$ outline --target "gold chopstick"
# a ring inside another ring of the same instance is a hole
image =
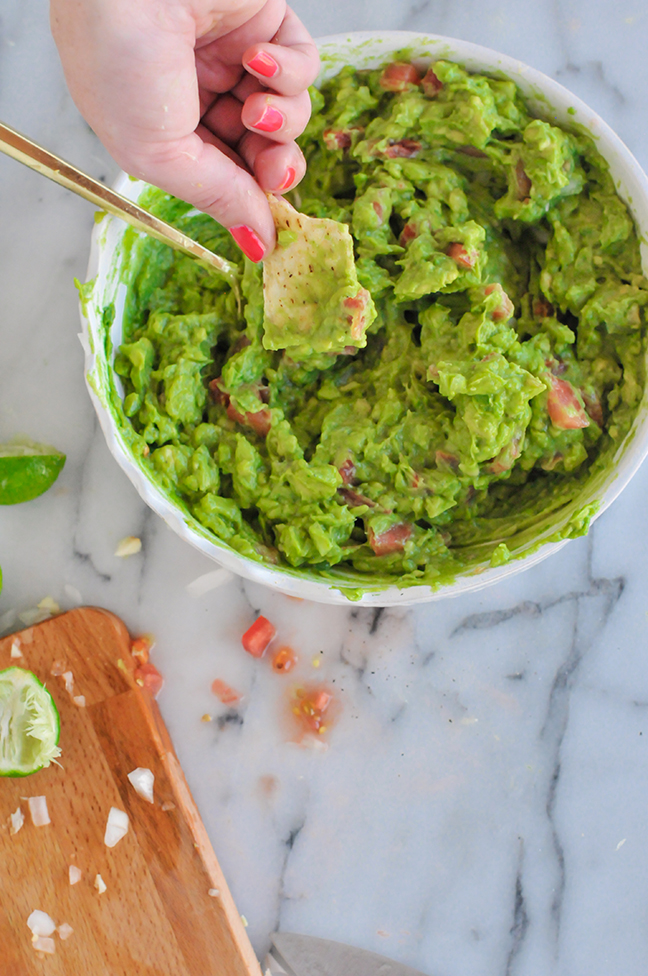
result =
[[[164,221],[156,217],[125,197],[66,162],[8,126],[0,122],[0,151],[88,200],[96,206],[120,218],[133,227],[200,261],[226,278],[239,298],[238,269],[235,265],[201,245]]]

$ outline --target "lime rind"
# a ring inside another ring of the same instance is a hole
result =
[[[5,505],[14,504],[32,500],[45,492],[56,480],[65,462],[65,455],[48,445],[31,441],[25,438],[17,438],[8,443],[0,444],[0,504]]]
[[[61,754],[58,745],[60,733],[60,717],[52,696],[33,673],[16,666],[0,671],[0,776],[25,776],[46,767]]]
[[[60,452],[55,448],[49,445],[29,441],[24,438],[19,441],[12,441],[8,443],[0,444],[0,457],[51,456],[60,456]]]

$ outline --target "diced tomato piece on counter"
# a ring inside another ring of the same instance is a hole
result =
[[[272,668],[277,673],[287,673],[293,669],[297,663],[298,659],[294,650],[288,646],[282,646],[275,654],[272,661]]]
[[[247,631],[243,635],[241,639],[244,649],[253,656],[259,658],[263,656],[267,648],[276,634],[276,628],[263,616],[259,616]]]
[[[138,664],[144,664],[149,661],[150,651],[154,643],[153,637],[143,635],[134,639],[131,644],[131,654]]]
[[[324,690],[320,689],[312,694],[310,701],[313,708],[319,712],[323,712],[326,710],[332,699],[332,695]]]
[[[414,65],[410,63],[400,62],[394,62],[386,66],[381,75],[379,81],[380,86],[386,91],[395,92],[404,91],[411,85],[419,85],[421,82],[421,75]]]
[[[137,685],[148,691],[153,697],[157,697],[160,691],[163,686],[164,680],[162,676],[152,663],[148,662],[142,664],[134,671],[134,677]]]
[[[412,533],[412,525],[405,523],[401,523],[395,525],[376,536],[370,527],[368,534],[369,545],[373,550],[376,555],[384,555],[402,551],[406,543],[409,539]]]
[[[333,695],[327,690],[320,686],[310,686],[306,688],[300,688],[296,690],[293,708],[293,712],[306,732],[312,732],[320,734],[325,731],[324,718],[327,711],[333,700]]]
[[[548,373],[546,379],[550,386],[547,401],[547,407],[550,419],[555,426],[561,429],[578,429],[588,427],[590,420],[573,387],[568,381],[560,379]]]
[[[234,704],[240,701],[241,696],[237,691],[220,679],[216,679],[212,682],[211,689],[212,693],[225,705]]]

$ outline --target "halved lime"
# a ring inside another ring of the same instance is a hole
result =
[[[61,754],[58,745],[60,733],[60,723],[59,714],[52,696],[32,672],[16,667],[11,667],[0,671],[0,776],[25,776],[47,766]]]
[[[9,505],[31,500],[45,492],[56,480],[65,462],[65,455],[48,445],[33,442],[23,438],[6,444],[0,444],[0,504]]]

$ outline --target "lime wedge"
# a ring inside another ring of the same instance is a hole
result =
[[[60,732],[59,714],[51,695],[32,672],[16,667],[11,667],[0,672],[0,776],[25,776],[49,765],[51,761],[60,755],[58,744]]]
[[[0,504],[9,505],[31,500],[45,492],[56,480],[65,462],[65,455],[48,445],[36,443],[22,438],[7,444],[0,444]]]

